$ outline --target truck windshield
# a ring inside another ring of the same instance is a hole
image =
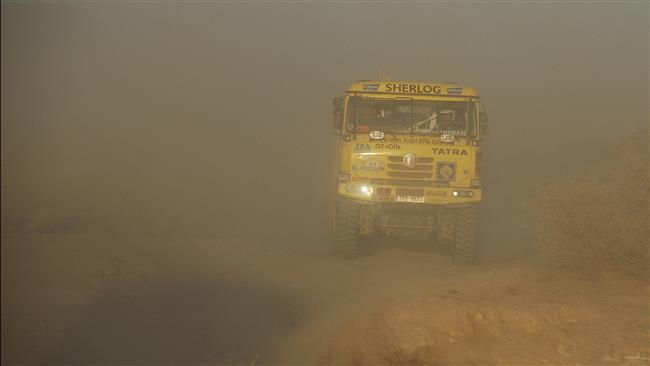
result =
[[[348,128],[360,133],[376,130],[392,133],[400,133],[434,135],[451,134],[458,136],[474,136],[475,103],[466,101],[435,101],[380,99],[350,97],[347,119]]]

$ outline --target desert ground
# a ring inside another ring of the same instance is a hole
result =
[[[282,252],[263,240],[244,239],[217,240],[207,237],[133,236],[101,236],[75,231],[42,231],[25,224],[2,233],[2,357],[5,364],[279,364],[581,364],[648,365],[648,283],[613,271],[595,280],[570,278],[543,268],[527,257],[501,258],[483,254],[484,262],[474,266],[453,266],[444,251],[425,241],[406,241],[380,237],[367,244],[366,255],[354,261],[341,261],[327,255]]]

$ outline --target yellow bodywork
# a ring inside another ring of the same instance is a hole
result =
[[[455,138],[454,142],[442,142],[440,138],[418,134],[396,134],[386,133],[382,139],[372,139],[369,133],[362,133],[346,130],[344,122],[337,133],[341,136],[337,140],[338,170],[339,174],[337,188],[338,195],[366,202],[402,202],[410,204],[439,205],[461,205],[481,201],[481,195],[479,171],[480,159],[480,136],[477,112],[475,120],[468,122],[474,124],[475,135]],[[462,101],[472,103],[478,108],[479,98],[475,90],[455,83],[402,82],[398,81],[361,81],[353,84],[347,89],[343,98],[343,116],[347,116],[349,101],[351,96],[379,99],[445,101]],[[418,163],[409,167],[405,161],[408,155]]]

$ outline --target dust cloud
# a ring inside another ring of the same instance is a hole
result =
[[[3,363],[41,362],[182,363],[315,362],[309,357],[325,348],[315,340],[337,332],[324,324],[365,309],[363,301],[322,305],[330,299],[353,297],[363,288],[381,292],[383,287],[370,278],[383,279],[394,287],[391,294],[416,286],[394,283],[389,268],[402,268],[401,280],[424,284],[431,277],[455,277],[453,269],[431,253],[395,252],[362,259],[361,264],[342,264],[330,258],[329,232],[334,173],[334,137],[331,130],[331,99],[356,79],[379,79],[384,71],[395,80],[457,81],[478,88],[490,116],[490,136],[484,147],[484,201],[481,207],[479,260],[488,266],[531,257],[536,228],[524,206],[547,184],[558,180],[597,176],[626,136],[648,136],[649,7],[642,3],[602,4],[516,3],[463,4],[415,3],[342,4],[270,2],[236,3],[2,3],[2,281]],[[175,343],[175,337],[158,335],[155,324],[182,338],[198,340]],[[131,308],[120,301],[140,295],[142,308]],[[54,316],[34,304],[41,301],[56,303]],[[133,345],[122,339],[121,321],[130,329]],[[74,317],[74,308],[87,309],[88,323]],[[349,276],[359,280],[340,289],[332,283],[349,281]],[[116,354],[102,349],[103,342],[116,344]],[[99,332],[102,325],[117,323],[108,334]],[[170,319],[186,316],[195,327]],[[221,326],[232,337],[210,333]],[[141,314],[147,313],[142,326],[133,325]],[[195,302],[176,299],[176,294],[196,298]],[[305,321],[314,328],[300,336]],[[279,332],[254,331],[262,326]]]

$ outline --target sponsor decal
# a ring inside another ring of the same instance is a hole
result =
[[[364,143],[355,143],[352,150],[359,151],[369,151],[373,148],[377,149],[400,150],[402,149],[402,143],[408,144],[427,145],[436,145],[440,143],[437,140],[426,137],[386,137],[380,141],[382,142],[373,142],[372,144]],[[446,147],[431,147],[433,155],[450,156],[468,156],[469,154],[467,149]]]
[[[445,148],[434,148],[436,147],[432,148],[433,154],[438,155],[453,155],[457,156],[468,155],[467,151],[463,149]]]
[[[440,144],[438,140],[423,136],[404,137],[394,136],[385,136],[382,141],[384,143],[390,143],[397,144],[404,143],[408,144],[429,145],[433,145]],[[433,147],[435,153],[442,155],[468,155],[468,151],[464,149],[460,148],[443,148]]]
[[[447,135],[452,137],[452,138],[456,136],[464,137],[467,136],[467,131],[461,130],[444,130],[442,131],[441,132],[441,139],[442,141],[446,134]]]
[[[361,143],[356,143],[354,149],[352,150],[357,151],[367,151],[371,150],[370,146],[369,144]]]
[[[372,91],[377,91],[379,88],[380,84],[363,84],[363,90]]]
[[[456,162],[442,162],[438,161],[440,162],[436,162],[436,179],[438,180],[451,181],[455,181],[456,171]]]
[[[404,143],[419,144],[432,144],[436,143],[436,141],[430,138],[426,137],[405,137],[403,140]]]
[[[356,125],[355,131],[357,132],[361,132],[361,133],[365,132],[369,132],[370,130],[370,126],[366,125]]]
[[[372,139],[379,140],[384,138],[385,134],[381,131],[376,130],[371,132],[370,132],[369,136],[371,140]]]
[[[384,89],[388,92],[392,92],[426,94],[441,94],[441,89],[440,85],[429,85],[402,83],[387,83]]]
[[[374,145],[375,149],[380,149],[397,150],[401,150],[401,145],[400,145],[396,143],[377,143]]]
[[[379,171],[384,170],[383,166],[381,162],[376,160],[367,160],[362,163],[361,170],[372,171]]]

